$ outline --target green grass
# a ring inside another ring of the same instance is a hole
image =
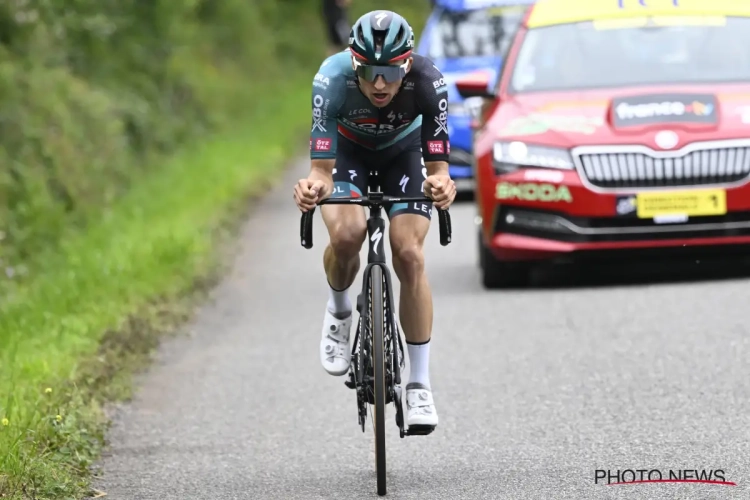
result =
[[[152,167],[111,209],[90,218],[85,231],[62,227],[62,244],[42,252],[23,263],[27,275],[11,280],[0,279],[0,499],[81,499],[89,495],[91,467],[99,456],[107,426],[104,403],[130,396],[132,372],[147,365],[150,353],[164,333],[175,331],[175,326],[190,317],[192,307],[220,274],[222,242],[227,241],[244,213],[249,198],[264,192],[289,157],[307,148],[306,129],[309,123],[312,70],[286,75],[285,83],[262,87],[258,85],[226,96],[239,96],[236,110],[252,103],[252,116],[243,116],[238,127],[181,150],[180,154]],[[398,8],[420,31],[428,7],[424,5]],[[401,4],[394,0],[353,2],[352,20],[368,9]]]
[[[128,396],[128,373],[144,363],[144,354],[156,345],[156,332],[164,332],[188,315],[191,302],[184,297],[218,272],[220,240],[228,222],[239,220],[249,196],[264,191],[285,160],[308,145],[303,131],[309,119],[309,74],[262,95],[278,96],[263,101],[241,127],[193,146],[153,170],[107,213],[102,213],[86,232],[68,234],[59,250],[34,258],[35,278],[3,297],[0,306],[0,498],[79,499],[87,493],[88,469],[98,455],[107,423],[101,407],[106,400]],[[299,133],[289,127],[300,126]]]

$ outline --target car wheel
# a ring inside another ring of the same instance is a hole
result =
[[[531,265],[527,263],[511,262],[504,262],[497,260],[487,247],[483,243],[480,232],[479,250],[480,248],[480,263],[482,278],[482,283],[485,288],[491,289],[504,288],[523,287],[528,284],[531,273]]]

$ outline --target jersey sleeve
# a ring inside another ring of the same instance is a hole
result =
[[[339,112],[346,99],[346,80],[343,74],[337,70],[336,61],[329,57],[321,66],[313,81],[312,88],[312,122],[310,141],[310,159],[334,159],[336,155],[338,134],[337,127]]]
[[[421,137],[423,158],[426,162],[435,161],[449,161],[450,145],[447,125],[448,115],[448,87],[443,78],[442,72],[427,59],[422,60],[423,67],[415,89],[422,118]]]

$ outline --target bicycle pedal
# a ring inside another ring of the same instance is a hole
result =
[[[356,303],[356,308],[357,312],[361,315],[362,310],[363,306],[363,297],[361,293],[357,296]]]
[[[412,425],[405,431],[405,435],[410,436],[425,436],[431,434],[435,430],[436,426],[422,425]]]
[[[356,385],[354,381],[350,380],[346,380],[344,383],[346,387],[350,388],[351,389],[355,389],[356,387]]]

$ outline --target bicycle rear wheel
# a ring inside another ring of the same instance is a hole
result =
[[[384,283],[382,269],[376,265],[371,268],[369,292],[369,310],[372,346],[372,355],[374,382],[374,407],[373,418],[375,441],[377,488],[378,495],[382,496],[386,494],[386,451],[385,428],[386,382],[384,347]]]

